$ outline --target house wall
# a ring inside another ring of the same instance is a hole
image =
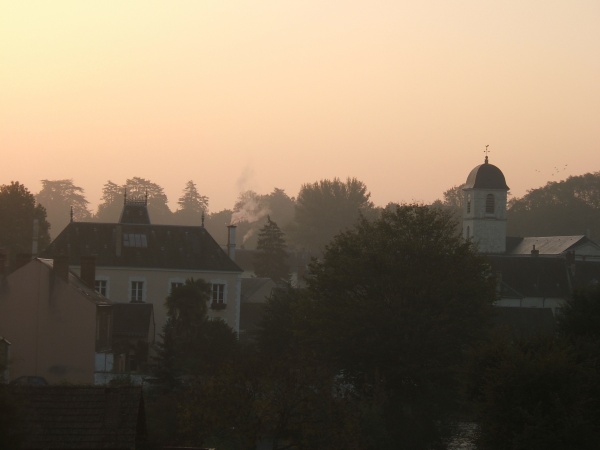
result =
[[[161,333],[166,321],[166,315],[165,301],[170,292],[171,282],[177,282],[184,283],[186,279],[192,278],[196,279],[200,278],[209,283],[225,284],[225,298],[226,308],[221,310],[208,309],[209,317],[223,319],[234,331],[239,332],[241,273],[183,271],[164,269],[146,269],[123,267],[96,267],[96,279],[103,279],[107,281],[107,298],[114,302],[130,302],[131,281],[144,281],[144,301],[153,304],[156,327],[156,332]],[[74,273],[79,273],[80,267],[73,267]]]
[[[506,250],[506,212],[507,194],[505,190],[491,189],[465,189],[463,217],[463,236],[467,239],[472,239],[478,246],[481,253],[504,253]],[[494,213],[486,213],[486,199],[488,194],[494,195],[495,203]],[[469,212],[467,209],[469,195],[471,200],[471,206]]]
[[[10,378],[14,379],[20,376],[31,375],[44,377],[49,383],[69,382],[91,384],[94,380],[94,368],[96,328],[96,304],[88,299],[78,289],[62,280],[53,277],[51,269],[41,262],[33,261],[8,276],[0,293],[0,333],[11,342]]]

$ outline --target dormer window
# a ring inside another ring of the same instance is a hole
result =
[[[494,214],[495,210],[495,199],[493,194],[488,194],[486,197],[486,206],[485,210],[486,214]]]
[[[145,234],[131,233],[125,233],[123,236],[123,243],[124,247],[128,247],[147,248],[147,238]]]

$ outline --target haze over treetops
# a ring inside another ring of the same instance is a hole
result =
[[[3,160],[0,184],[16,179],[38,193],[41,179],[74,179],[95,208],[107,179],[119,184],[134,175],[150,179],[164,187],[173,207],[187,180],[195,180],[201,193],[209,197],[212,212],[231,207],[239,192],[251,189],[264,194],[278,186],[294,197],[302,184],[322,179],[355,177],[367,184],[376,205],[405,201],[433,202],[449,187],[463,182],[471,168],[483,162],[484,145],[490,144],[490,162],[502,168],[513,195],[522,196],[527,189],[599,169],[598,124],[600,97],[600,3],[594,0],[537,2],[512,0],[500,3],[467,0],[455,4],[442,1],[411,2],[307,1],[302,2],[180,1],[175,2],[133,1],[115,3],[56,0],[52,2],[3,2],[0,8],[0,136]]]

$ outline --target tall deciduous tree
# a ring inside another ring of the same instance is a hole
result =
[[[254,263],[254,271],[256,276],[270,278],[277,283],[290,283],[290,274],[289,267],[287,263],[287,256],[285,236],[277,224],[277,223],[271,220],[270,216],[267,216],[267,223],[261,228],[258,236],[257,251]]]
[[[173,214],[169,208],[168,203],[168,199],[162,187],[152,181],[139,177],[134,177],[126,180],[125,186],[128,197],[143,198],[147,196],[149,213],[152,223],[165,224],[173,223]]]
[[[60,233],[69,222],[71,207],[73,211],[73,219],[76,221],[85,221],[91,219],[91,213],[88,208],[89,202],[85,199],[83,187],[75,186],[72,179],[63,179],[61,180],[42,180],[42,189],[36,196],[37,201],[46,208],[48,216],[48,221],[52,224],[53,235]]]
[[[117,184],[109,180],[104,184],[102,192],[101,202],[98,206],[97,211],[95,216],[95,220],[102,222],[114,223],[118,222],[121,213],[123,208],[124,196],[124,187]]]
[[[202,215],[208,213],[209,200],[207,196],[201,195],[198,191],[194,182],[191,180],[187,182],[182,195],[179,199],[178,202],[179,207],[175,213],[175,218],[178,224],[189,225],[200,225],[202,221]]]
[[[46,209],[41,205],[36,203],[35,198],[26,187],[18,182],[11,182],[11,184],[0,186],[0,246],[8,250],[9,256],[9,266],[13,266],[17,253],[31,253],[33,240],[34,220],[38,220],[38,247],[40,251],[50,243],[49,233],[50,225],[46,218]]]
[[[572,176],[560,182],[549,182],[543,187],[531,190],[522,198],[512,199],[509,203],[507,220],[508,234],[516,236],[535,236],[591,234],[592,239],[598,240],[600,236],[600,171],[579,176]]]
[[[373,448],[426,448],[441,443],[448,432],[457,399],[458,374],[466,350],[484,331],[495,295],[495,282],[490,275],[485,259],[455,233],[455,224],[448,213],[420,205],[390,205],[382,214],[381,218],[372,222],[362,218],[355,228],[340,234],[327,246],[322,259],[313,264],[308,286],[313,302],[308,314],[313,323],[305,334],[317,352],[321,352],[335,364],[344,381],[358,394],[363,395],[375,420],[380,426],[377,436],[370,436],[380,443]]]
[[[297,245],[310,251],[317,252],[321,251],[332,238],[341,231],[353,227],[357,222],[361,214],[369,214],[373,208],[373,203],[369,200],[370,195],[365,184],[355,178],[349,178],[344,182],[336,178],[332,180],[323,180],[310,184],[303,184],[297,198],[295,212],[295,228],[291,236]]]
[[[188,279],[183,285],[174,289],[168,297],[165,304],[167,308],[167,322],[163,331],[163,340],[159,357],[158,371],[161,376],[173,383],[179,375],[198,375],[216,370],[220,364],[229,359],[237,348],[237,339],[235,333],[221,320],[209,320],[207,316],[207,306],[211,296],[211,285],[201,279]]]

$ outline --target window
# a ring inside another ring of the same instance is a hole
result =
[[[130,282],[130,302],[144,302],[144,281],[135,280]]]
[[[123,243],[124,247],[128,247],[147,248],[147,238],[145,234],[129,233],[125,233],[123,236]]]
[[[101,295],[105,297],[107,297],[108,291],[108,280],[104,279],[96,279],[95,282],[95,291]]]
[[[495,210],[495,199],[493,195],[494,194],[488,194],[486,197],[486,207],[485,212],[488,214],[493,214]]]
[[[173,292],[176,288],[183,286],[184,283],[179,281],[171,281],[170,283],[169,290],[169,294]]]
[[[225,284],[217,283],[213,283],[212,288],[211,309],[225,309]]]
[[[471,211],[471,196],[469,193],[467,196],[467,213],[470,213]]]

